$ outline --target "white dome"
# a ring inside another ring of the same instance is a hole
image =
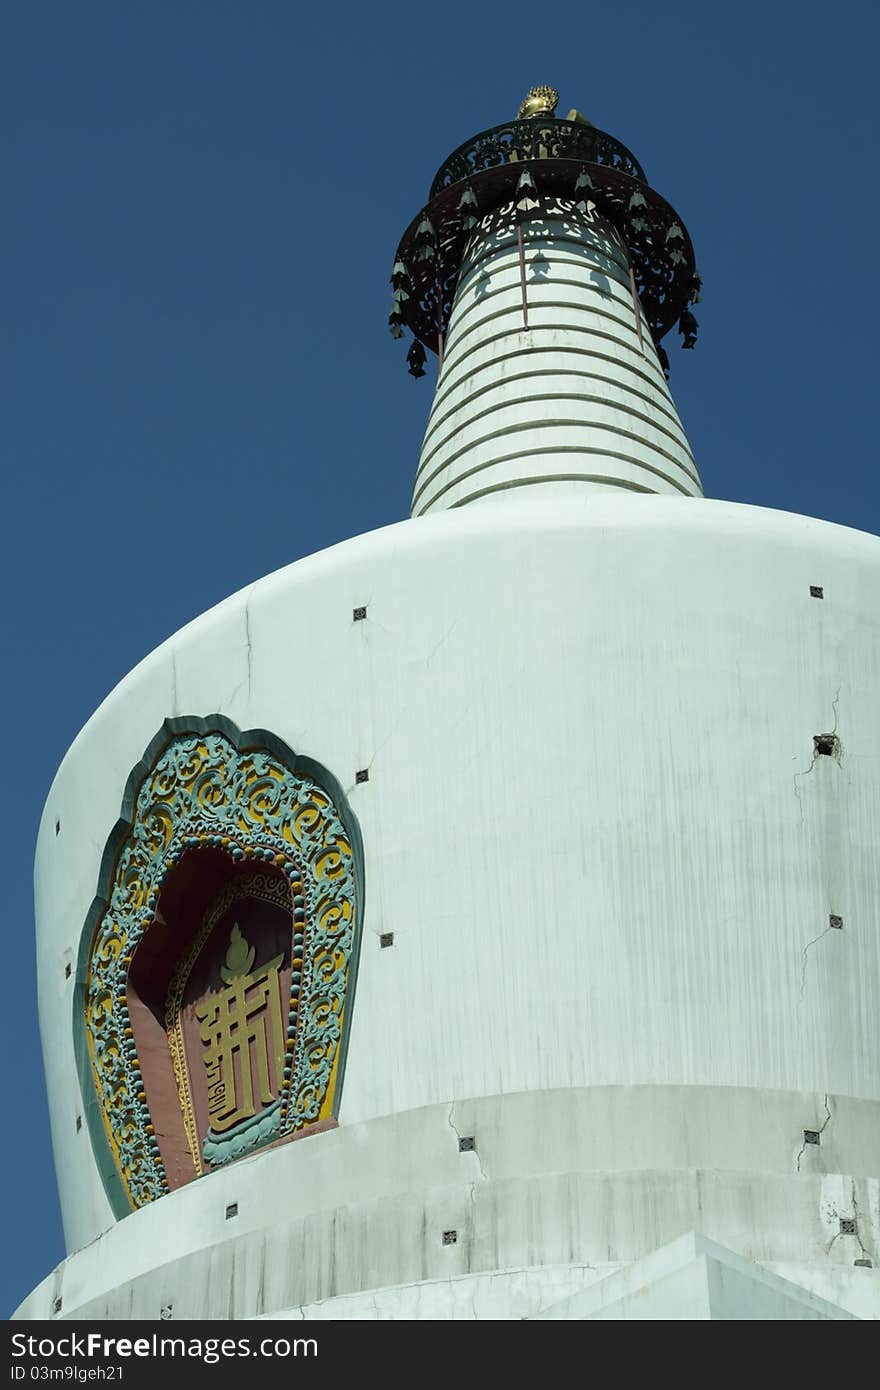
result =
[[[260,1231],[276,1290],[258,1307],[256,1274],[241,1277],[240,1317],[372,1289],[515,1270],[563,1293],[685,1231],[702,1180],[709,1235],[859,1311],[853,1262],[880,1237],[877,1186],[880,1103],[880,945],[876,909],[880,744],[877,721],[880,540],[803,517],[699,499],[596,493],[558,500],[525,490],[372,533],[290,566],[204,614],[144,661],[108,698],[70,749],[49,796],[39,839],[36,879],[41,1021],[61,1197],[71,1260],[32,1295],[22,1314],[45,1317],[57,1290],[84,1315],[153,1317],[171,1299],[177,1316],[211,1315],[199,1261],[236,1259]],[[95,1101],[74,1060],[73,975],[105,845],[118,819],[125,782],[167,717],[212,716],[271,732],[333,773],[359,823],[364,849],[364,918],[338,1129],[251,1157],[114,1223],[82,1113]],[[318,1253],[291,1274],[289,1251],[299,1240]],[[241,1207],[238,1227],[219,1215],[232,1200]],[[815,751],[819,735],[834,735],[830,754]],[[442,1243],[445,1229],[463,1233],[452,1250]],[[856,1234],[840,1229],[857,1212]]]

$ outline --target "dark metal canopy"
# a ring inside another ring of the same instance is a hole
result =
[[[693,248],[685,227],[669,204],[650,188],[642,168],[626,146],[581,118],[560,120],[544,114],[494,127],[465,142],[444,161],[431,186],[429,202],[410,224],[398,247],[392,277],[394,293],[390,323],[392,333],[399,338],[408,327],[416,340],[409,350],[410,370],[420,376],[425,346],[436,353],[446,329],[465,248],[480,218],[514,199],[526,170],[533,184],[532,208],[515,214],[520,221],[543,216],[546,198],[591,201],[616,229],[628,251],[637,292],[656,343],[678,322],[686,347],[694,346],[697,324],[688,307],[699,299],[700,280],[696,273]]]
[[[446,188],[485,170],[503,164],[539,159],[572,159],[616,169],[647,185],[646,175],[636,159],[622,143],[582,120],[574,121],[550,118],[532,118],[509,122],[481,133],[464,143],[445,160],[434,179],[429,195],[431,200]]]

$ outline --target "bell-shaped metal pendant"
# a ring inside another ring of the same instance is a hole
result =
[[[647,232],[650,228],[648,220],[637,211],[643,208],[647,209],[647,202],[643,194],[635,190],[630,196],[628,208],[630,231],[639,234]]]
[[[391,310],[388,321],[390,330],[393,337],[398,338],[402,337],[404,331],[403,326],[404,322],[403,301],[398,295],[408,300],[409,296],[404,291],[400,290],[394,293]]]
[[[416,231],[415,240],[417,249],[416,254],[416,260],[431,260],[436,254],[436,234],[433,225],[426,216],[420,223]]]
[[[406,266],[402,260],[397,260],[394,264],[392,271],[391,280],[392,285],[395,290],[409,287],[410,279]]]
[[[683,338],[682,349],[693,349],[697,340],[698,323],[695,317],[689,310],[685,309],[679,319],[678,328]]]
[[[525,214],[540,206],[535,183],[530,173],[526,168],[521,175],[516,188],[516,207],[519,213]]]
[[[416,231],[415,238],[416,244],[423,244],[427,242],[433,243],[435,239],[435,230],[432,223],[427,217],[423,217]]]
[[[412,376],[417,378],[425,375],[424,365],[426,358],[425,350],[421,342],[415,338],[407,354],[408,370]]]
[[[578,211],[585,213],[589,210],[590,204],[587,194],[595,191],[593,182],[586,170],[581,170],[574,185],[574,193],[577,200],[575,205]]]
[[[462,230],[469,232],[476,226],[478,218],[478,205],[476,197],[471,188],[467,185],[462,194],[457,209],[460,219]]]
[[[411,297],[408,291],[401,287],[395,289],[392,296],[392,304],[389,319],[389,324],[393,337],[402,337],[405,320],[405,304]]]

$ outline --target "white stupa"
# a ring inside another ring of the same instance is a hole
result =
[[[446,162],[395,260],[393,332],[413,331],[410,370],[421,375],[426,347],[442,359],[408,519],[297,562],[205,613],[142,662],[105,701],[69,750],[46,801],[36,865],[40,1016],[68,1258],[23,1301],[18,1318],[877,1318],[880,1305],[880,936],[876,903],[880,825],[880,539],[798,515],[706,500],[656,344],[677,321],[690,346],[697,285],[689,236],[627,150],[536,88],[514,122],[476,137]]]

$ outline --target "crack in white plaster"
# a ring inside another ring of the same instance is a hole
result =
[[[838,686],[834,699],[832,701],[832,708],[834,712],[834,722],[832,730],[832,736],[836,736],[838,725],[838,705],[842,686]]]
[[[831,1111],[828,1102],[828,1094],[826,1091],[823,1101],[826,1117],[821,1127],[816,1132],[820,1138],[832,1117]],[[797,1156],[796,1163],[796,1172],[800,1173],[800,1163],[807,1146],[806,1139]]]
[[[798,782],[799,778],[807,776],[812,772],[818,758],[823,755],[814,750],[810,765],[804,770],[793,775],[793,781],[794,793],[799,805],[802,827],[805,823],[804,811]],[[834,715],[834,721],[831,736],[836,738],[838,725],[838,705],[842,686],[839,686],[833,699],[831,705]],[[838,752],[833,756],[839,767],[842,760],[842,750],[838,746]]]
[[[363,634],[361,640],[366,640],[366,634],[371,629],[376,629],[391,637],[395,636],[394,632],[376,619],[375,615],[371,610],[373,602],[373,593],[366,596],[361,596],[361,602],[357,605],[366,609],[366,617],[356,621],[352,619],[351,628],[357,627]]]
[[[245,602],[244,611],[247,670],[247,677],[248,697],[250,702],[252,695],[252,644],[250,624],[250,594]]]
[[[444,635],[440,638],[433,649],[425,659],[425,666],[427,670],[431,662],[439,650],[448,640],[458,625],[459,619],[455,619]]]
[[[851,1207],[851,1215],[842,1216],[835,1206],[831,1208],[831,1216],[839,1221],[848,1219],[854,1222],[854,1232],[845,1232],[838,1230],[825,1249],[828,1255],[839,1238],[854,1237],[858,1243],[863,1258],[872,1259],[862,1240],[859,1227],[860,1217],[856,1195],[856,1181],[855,1177],[850,1177],[851,1191],[850,1197]]]
[[[462,1136],[455,1124],[453,1118],[454,1108],[456,1103],[454,1099],[450,1104],[447,1120],[448,1124],[456,1138],[460,1152],[471,1153],[477,1160],[481,1178],[485,1181],[490,1180],[485,1170],[479,1149],[475,1140],[473,1149],[461,1151],[460,1144],[462,1138],[471,1136]],[[474,1189],[476,1184],[471,1184],[471,1202],[475,1201]]]
[[[373,765],[376,759],[385,747],[397,734],[399,730],[398,726],[402,723],[404,717],[408,710],[409,706],[400,711],[395,721],[395,726],[376,748],[370,759],[364,766],[368,772],[372,772]],[[345,795],[348,796],[354,791],[356,787],[363,785],[356,780],[349,787],[345,789]]]
[[[256,583],[249,590],[244,605],[245,644],[246,666],[246,675],[236,685],[225,701],[227,709],[233,704],[246,684],[248,691],[248,699],[252,694],[252,660],[253,654],[250,624],[250,611],[249,606]]]
[[[862,1240],[860,1230],[860,1215],[856,1195],[856,1183],[855,1178],[852,1178],[852,1192],[851,1196],[855,1226],[855,1235],[862,1253],[862,1257],[871,1259],[871,1257]]]
[[[823,939],[828,932],[836,929],[829,924],[818,936],[807,943],[803,949],[802,954],[802,974],[799,998],[799,1007],[803,1003],[806,983],[807,962],[807,954],[810,948]]]

